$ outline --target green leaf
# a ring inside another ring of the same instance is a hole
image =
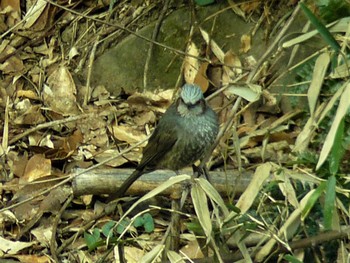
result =
[[[144,219],[144,226],[145,232],[149,233],[153,232],[155,227],[154,226],[154,221],[152,215],[148,213],[146,213],[146,215],[145,213],[143,217]]]
[[[288,262],[295,263],[302,263],[302,261],[300,261],[295,257],[291,255],[286,255],[282,258],[284,259],[288,261]]]
[[[200,6],[204,6],[209,5],[215,2],[215,0],[195,0],[195,3]]]
[[[111,237],[109,238],[113,237],[113,229],[116,223],[115,221],[110,221],[108,222],[103,226],[101,230],[102,234],[106,237]]]
[[[100,236],[100,230],[98,228],[94,228],[92,234],[85,232],[84,233],[84,238],[87,245],[90,251],[94,249],[98,246],[98,242],[102,240]]]
[[[145,232],[149,233],[153,231],[154,229],[154,221],[152,215],[149,213],[145,213],[143,216],[139,216],[134,220],[133,225],[135,228],[143,226],[145,230]]]
[[[304,3],[300,3],[300,6],[303,11],[312,24],[314,25],[324,40],[338,53],[341,49],[340,45],[338,43],[329,31],[317,18],[311,11]]]
[[[331,175],[333,175],[337,174],[344,152],[343,145],[342,146],[344,135],[344,128],[345,126],[344,121],[344,117],[343,117],[336,132],[333,145],[332,148],[329,161],[329,168]]]
[[[198,183],[194,183],[191,190],[191,195],[195,211],[199,221],[204,231],[205,235],[207,238],[207,243],[209,243],[211,237],[212,231],[212,224],[209,210],[207,197],[205,193]]]
[[[130,221],[129,219],[123,218],[125,219],[121,220],[117,226],[116,232],[119,234],[122,234],[128,225],[129,225]]]
[[[332,224],[333,214],[335,210],[336,187],[336,179],[334,175],[333,175],[328,178],[325,198],[324,215],[324,225],[326,230],[331,230],[332,228]]]
[[[327,182],[322,182],[312,194],[308,200],[303,210],[302,209],[301,217],[303,221],[307,216],[315,204],[317,200],[318,200],[320,196],[326,188],[327,184]]]
[[[194,232],[196,235],[201,236],[199,235],[204,235],[203,229],[202,228],[198,220],[196,219],[195,219],[191,222],[185,223],[186,227],[188,230]]]
[[[143,216],[139,216],[134,220],[133,225],[133,226],[137,228],[138,227],[140,227],[144,225],[144,220]]]

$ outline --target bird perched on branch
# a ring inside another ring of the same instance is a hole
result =
[[[134,172],[126,179],[116,193],[111,195],[110,200],[123,196],[129,187],[142,175],[158,169],[168,169],[176,171],[192,164],[203,157],[213,144],[217,135],[219,129],[218,118],[215,112],[207,105],[200,87],[194,84],[186,84],[182,87],[179,98],[169,107],[160,120],[149,140],[147,145],[143,150],[143,156],[141,161]]]

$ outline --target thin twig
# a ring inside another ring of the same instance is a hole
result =
[[[300,9],[300,7],[298,4],[291,16],[283,28],[279,33],[274,39],[273,43],[269,46],[268,50],[262,55],[260,59],[257,63],[254,69],[249,74],[247,82],[249,83],[254,79],[255,75],[258,71],[259,67],[265,62],[267,58],[273,51],[280,41],[280,40],[289,28],[292,23],[294,20]]]
[[[61,217],[61,216],[69,204],[70,204],[74,197],[72,193],[67,200],[65,202],[55,217],[55,218],[52,225],[52,234],[50,242],[50,251],[52,256],[55,261],[55,262],[59,262],[58,257],[59,253],[57,253],[56,240],[56,236],[57,228],[59,221],[59,220]]]
[[[8,123],[9,119],[9,98],[7,95],[6,102],[5,112],[4,121],[4,127],[3,132],[2,145],[3,151],[7,151],[6,150],[8,146],[8,137],[9,125],[8,127],[9,121]]]
[[[176,53],[184,56],[188,56],[196,58],[199,60],[210,63],[212,62],[209,59],[201,57],[194,56],[185,52],[172,47],[159,42],[155,41],[129,29],[121,25],[115,23],[111,23],[95,18],[91,16],[82,14],[70,8],[68,8],[50,0],[44,0],[47,2],[53,5],[71,13],[102,24],[109,25],[109,26],[118,28],[148,42],[151,42],[159,46]]]
[[[90,99],[91,93],[91,89],[90,85],[91,79],[91,74],[95,57],[96,52],[98,44],[99,44],[99,36],[97,36],[97,37],[91,51],[91,54],[89,58],[88,70],[87,74],[86,85],[86,93],[84,97],[84,103],[83,101],[84,106],[86,106]]]
[[[66,123],[75,121],[90,117],[91,117],[97,114],[95,113],[87,113],[89,114],[77,115],[79,116],[74,116],[59,120],[57,120],[41,124],[38,125],[30,129],[28,129],[24,132],[13,137],[9,142],[10,145],[14,143],[32,133],[37,131],[58,125],[64,124]]]

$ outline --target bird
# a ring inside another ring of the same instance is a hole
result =
[[[109,200],[114,200],[123,196],[130,186],[142,175],[160,169],[165,169],[172,170],[176,172],[181,169],[194,164],[196,161],[201,159],[213,145],[219,130],[219,125],[218,116],[206,102],[201,88],[195,84],[185,84],[181,89],[180,95],[172,105],[168,108],[159,121],[143,151],[141,160],[135,170],[110,197]]]

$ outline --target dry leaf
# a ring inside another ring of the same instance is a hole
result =
[[[142,112],[134,117],[133,119],[136,125],[141,126],[145,126],[143,125],[148,124],[152,123],[152,124],[156,122],[156,116],[154,112],[152,111],[145,111],[147,112]]]
[[[20,251],[26,248],[30,247],[36,243],[34,242],[29,242],[11,241],[7,240],[0,236],[0,257],[1,257],[6,254],[14,255],[18,253]]]
[[[76,89],[75,84],[71,75],[67,68],[65,66],[61,66],[56,70],[48,77],[46,86],[44,83],[44,87],[42,93],[45,104],[49,107],[54,111],[66,115],[73,115],[78,112],[76,104],[76,99],[75,95],[76,93]]]
[[[241,211],[243,214],[247,211],[248,211],[254,201],[256,196],[259,194],[261,189],[264,184],[265,180],[269,178],[271,172],[272,166],[270,163],[265,163],[259,166],[258,166],[251,181],[249,185],[242,195],[240,197],[236,205]]]
[[[37,0],[34,5],[32,5],[28,11],[23,19],[25,22],[23,26],[25,28],[30,28],[38,19],[44,11],[45,8],[47,4],[48,3],[44,0]]]
[[[25,170],[24,175],[21,179],[21,182],[30,182],[42,177],[46,176],[51,174],[51,162],[50,160],[45,158],[43,154],[37,154],[32,157],[29,160],[26,166]]]
[[[209,86],[208,76],[207,78],[206,73],[209,63],[205,62],[203,63],[202,63],[199,69],[199,70],[196,75],[193,83],[194,83],[201,87],[202,92],[205,93],[207,90]]]
[[[219,60],[222,63],[224,63],[224,59],[225,55],[224,53],[218,45],[213,39],[209,37],[209,35],[206,31],[201,28],[200,27],[200,31],[204,40],[205,40],[207,44],[211,49],[214,54]]]
[[[198,57],[199,55],[199,51],[195,44],[196,43],[190,42],[187,48],[187,54],[192,55],[190,56],[186,56],[184,60],[183,71],[184,69],[184,78],[186,83],[194,83],[195,78],[198,73],[199,67],[199,63],[198,59],[193,57],[194,56]]]
[[[24,97],[25,98],[36,100],[39,100],[40,99],[37,94],[37,93],[33,92],[35,91],[29,90],[18,90],[16,94],[18,98]]]
[[[241,96],[241,97],[250,102],[252,102],[256,101],[260,98],[261,94],[261,90],[262,90],[261,86],[254,84],[245,84],[247,85],[241,86],[230,85],[224,92],[225,95],[230,96],[234,94],[235,95]]]
[[[21,115],[17,117],[14,121],[15,124],[20,125],[34,125],[42,123],[46,121],[45,117],[42,115],[41,110],[41,106],[39,105],[34,105],[36,106],[31,106],[28,110]]]
[[[241,45],[240,52],[243,53],[247,53],[251,48],[251,36],[249,35],[244,34],[243,36],[242,34],[241,41]]]
[[[122,141],[126,142],[130,144],[141,141],[147,138],[147,136],[142,132],[129,126],[128,126],[116,125],[118,126],[113,126],[112,131],[114,137],[119,140]]]
[[[105,164],[112,167],[118,167],[125,163],[129,162],[133,162],[138,163],[141,157],[141,152],[139,151],[132,151],[127,153],[122,156],[117,157],[110,161]],[[115,156],[119,155],[120,151],[112,149],[110,149],[98,154],[94,156],[94,159],[99,163],[114,156]]]
[[[224,56],[224,61],[223,72],[222,81],[223,85],[226,85],[233,82],[236,77],[242,73],[242,65],[240,60],[238,56],[231,50],[229,50]]]

